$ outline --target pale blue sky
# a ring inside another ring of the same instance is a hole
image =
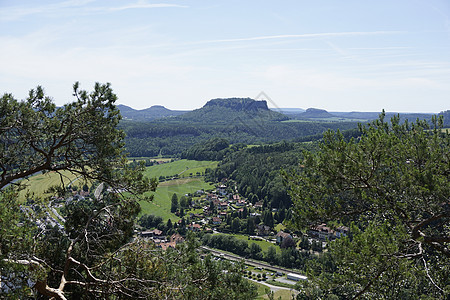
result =
[[[314,107],[335,111],[370,111],[439,112],[450,108],[450,0],[402,0],[352,1],[340,0],[282,1],[225,1],[215,0],[193,1],[182,0],[164,1],[95,1],[86,0],[44,1],[0,0],[0,93],[10,92],[20,99],[25,98],[29,89],[41,84],[59,105],[71,101],[72,84],[78,80],[84,89],[91,89],[94,82],[110,82],[121,103],[139,109],[158,104],[174,109],[196,109],[212,98],[235,97],[255,97],[263,90],[272,100],[269,106],[304,108]]]

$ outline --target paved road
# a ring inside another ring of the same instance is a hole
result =
[[[237,261],[244,260],[246,264],[251,265],[257,267],[265,268],[273,270],[277,272],[287,273],[291,273],[299,275],[304,276],[304,275],[296,271],[279,267],[273,266],[269,264],[257,261],[244,258],[237,255],[225,253],[225,252],[215,249],[210,248],[205,246],[201,246],[201,248],[206,250],[211,251],[212,254],[222,256],[227,259]]]

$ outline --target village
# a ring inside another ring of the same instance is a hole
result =
[[[300,242],[307,240],[310,245],[315,244],[314,250],[319,247],[321,252],[326,246],[327,242],[348,235],[349,227],[341,226],[334,229],[324,224],[313,226],[304,234],[297,232],[291,232],[282,225],[282,220],[275,226],[274,215],[278,213],[278,209],[271,209],[263,208],[262,200],[254,203],[242,197],[233,189],[228,188],[225,184],[219,183],[214,191],[206,192],[202,190],[196,191],[193,195],[187,194],[183,196],[190,199],[195,198],[186,208],[187,214],[182,206],[174,212],[180,216],[180,211],[184,212],[182,218],[174,224],[169,220],[169,226],[161,222],[152,228],[147,230],[141,227],[141,231],[136,232],[140,238],[152,240],[157,246],[166,249],[184,241],[183,235],[188,231],[202,235],[207,234],[242,234],[252,241],[264,241],[281,248],[296,247],[301,250],[301,243],[306,250],[311,247],[304,247],[305,243]]]

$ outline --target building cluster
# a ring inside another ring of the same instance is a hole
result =
[[[177,244],[182,243],[186,240],[178,233],[175,233],[170,236],[164,236],[162,231],[157,229],[153,229],[155,230],[145,231],[141,232],[140,235],[141,238],[151,240],[156,244],[156,246],[165,250],[170,247],[171,248],[175,248]]]
[[[347,236],[349,231],[349,228],[344,226],[340,226],[338,227],[334,230],[330,227],[324,223],[319,225],[310,227],[308,231],[308,235],[311,237],[316,238],[323,241],[330,240],[330,241],[340,237]]]

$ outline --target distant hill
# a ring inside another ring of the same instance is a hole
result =
[[[248,121],[281,121],[289,119],[288,117],[280,113],[269,110],[266,101],[259,101],[248,98],[221,98],[208,101],[202,108],[191,111],[169,120],[171,122],[210,123],[232,124],[237,122],[244,123]],[[163,119],[161,121],[165,121],[168,119]]]
[[[321,119],[332,118],[336,116],[334,116],[326,111],[327,110],[312,108],[308,108],[306,111],[297,115],[296,114],[296,118],[303,119],[316,119],[320,118]]]
[[[330,112],[335,116],[343,118],[352,119],[373,120],[378,119],[381,112]],[[399,115],[401,121],[408,119],[408,121],[413,122],[418,119],[425,120],[431,120],[431,116],[437,114],[423,113],[404,113],[390,112],[386,112],[386,119],[389,120],[394,116]]]
[[[185,111],[170,110],[160,105],[155,105],[145,109],[141,110],[136,110],[130,107],[123,105],[119,104],[118,107],[124,119],[132,120],[137,121],[151,121],[162,118],[178,116],[187,112]]]
[[[353,111],[351,112],[330,112],[330,114],[331,114],[338,117],[350,119],[372,120],[377,119],[379,116],[380,112],[357,112]]]
[[[305,112],[305,110],[300,108],[269,108],[273,111],[281,113],[288,116],[295,115],[297,115],[301,113]]]

